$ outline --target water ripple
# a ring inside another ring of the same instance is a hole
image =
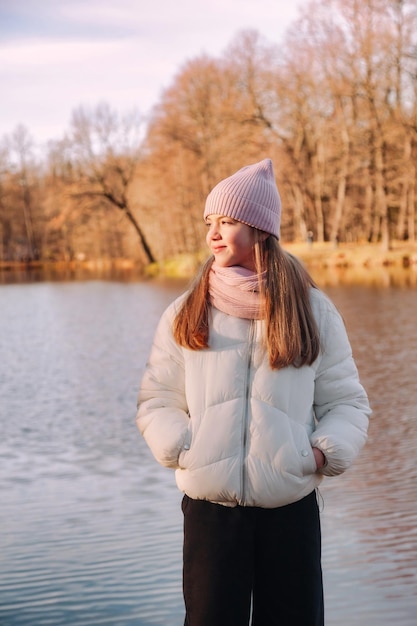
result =
[[[0,424],[0,527],[0,626],[106,626],[181,626],[183,619],[181,588],[181,558],[182,526],[180,499],[172,472],[156,465],[133,423],[137,387],[159,314],[180,288],[165,289],[154,284],[92,283],[13,285],[0,287],[0,380],[3,401]],[[417,292],[412,290],[344,288],[328,289],[343,313],[361,375],[374,407],[369,442],[354,467],[342,477],[322,483],[323,560],[326,595],[327,626],[415,626],[417,610],[417,465],[414,458],[417,445],[416,413],[417,337],[416,326]]]

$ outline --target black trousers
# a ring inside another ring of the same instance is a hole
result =
[[[324,626],[323,589],[321,563],[321,535],[319,514],[315,491],[308,496],[295,503],[275,509],[266,509],[251,507],[227,507],[185,497],[181,503],[184,516],[183,585],[186,614],[184,626],[249,626],[313,626]]]

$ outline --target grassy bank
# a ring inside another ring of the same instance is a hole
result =
[[[408,244],[402,243],[393,243],[390,250],[384,251],[380,245],[374,244],[340,244],[336,247],[330,243],[315,243],[311,245],[304,243],[282,243],[283,248],[300,258],[308,268],[317,272],[334,269],[355,269],[363,271],[374,271],[383,268],[414,269],[417,273],[417,245]],[[147,268],[146,273],[151,276],[162,275],[170,277],[188,277],[193,276],[204,258],[206,253],[199,255],[179,255],[160,264],[155,264]]]
[[[389,250],[383,250],[380,244],[340,244],[336,246],[330,243],[315,243],[311,245],[306,243],[298,244],[283,244],[284,248],[298,257],[310,268],[373,268],[394,266],[404,268],[413,267],[417,270],[417,244],[413,244],[401,242],[393,242]]]
[[[393,242],[389,251],[384,251],[379,244],[340,244],[336,247],[330,243],[282,243],[284,248],[302,260],[315,277],[330,274],[334,277],[342,273],[365,276],[389,270],[394,272],[399,271],[417,275],[417,244],[409,244],[401,242]],[[182,254],[158,264],[153,264],[144,268],[131,259],[95,259],[86,261],[54,262],[0,262],[0,273],[7,274],[17,273],[55,275],[69,278],[80,275],[96,277],[116,275],[138,277],[142,276],[149,277],[181,278],[188,279],[194,275],[208,254],[205,250],[199,254]]]

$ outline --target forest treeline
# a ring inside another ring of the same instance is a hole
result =
[[[146,119],[138,114],[121,115],[104,102],[92,110],[81,106],[74,112],[66,135],[50,142],[42,157],[36,157],[29,129],[21,125],[2,140],[0,148],[0,262],[23,259],[62,260],[130,257],[145,263],[201,249],[204,233],[202,214],[205,197],[214,184],[242,166],[267,157],[272,157],[283,204],[282,239],[287,242],[305,240],[311,231],[315,241],[378,242],[387,249],[393,239],[416,241],[417,125],[417,5],[415,0],[316,0],[307,6],[279,44],[267,41],[256,31],[239,32],[220,57],[201,55],[186,62]]]

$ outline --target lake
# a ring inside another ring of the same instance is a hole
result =
[[[182,526],[180,499],[171,470],[157,466],[134,424],[137,390],[158,318],[165,306],[184,289],[182,282],[57,281],[0,285],[0,560],[0,626],[95,625],[182,626],[181,558]],[[361,376],[373,406],[369,442],[353,468],[339,478],[325,479],[320,490],[322,498],[323,554],[327,626],[415,626],[417,622],[417,289],[398,286],[330,286],[323,287],[343,313]]]

